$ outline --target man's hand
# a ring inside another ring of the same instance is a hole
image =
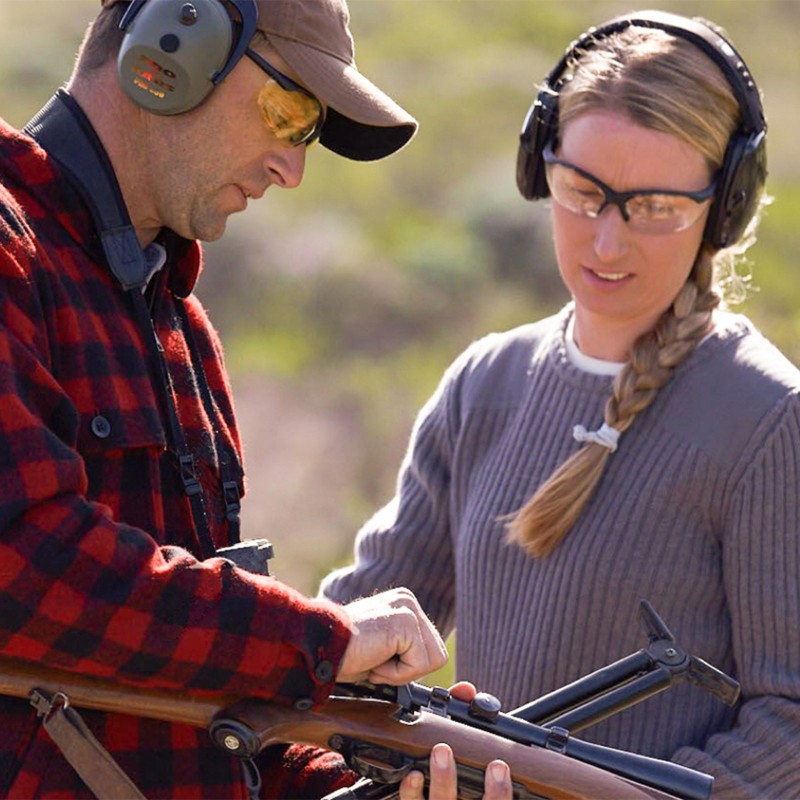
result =
[[[456,800],[458,796],[457,787],[457,775],[455,761],[452,750],[446,743],[436,744],[431,752],[430,765],[430,784],[427,796],[428,800]],[[485,772],[483,800],[512,800],[513,794],[509,767],[502,761],[496,760],[489,763]],[[421,772],[411,771],[400,784],[400,800],[424,800],[424,778]],[[468,702],[474,698],[476,691],[474,685],[461,681],[450,688],[451,694],[461,700]]]
[[[422,610],[413,593],[403,587],[387,591],[349,603],[345,607],[353,626],[353,632],[341,662],[337,680],[341,682],[357,682],[365,679],[375,683],[398,685],[408,682],[433,671],[445,664],[448,656],[443,640]]]

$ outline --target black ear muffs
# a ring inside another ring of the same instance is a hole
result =
[[[531,200],[548,197],[549,193],[546,179],[542,154],[547,144],[554,141],[557,136],[559,93],[551,89],[547,78],[543,84],[536,99],[530,109],[523,124],[517,158],[516,179],[519,190],[526,199]]]
[[[232,18],[222,0],[133,0],[119,24],[125,33],[118,57],[118,69],[121,85],[129,98],[139,106],[159,115],[172,115],[184,113],[198,106],[229,73],[242,57],[256,29],[258,16],[255,0],[228,0],[230,5],[239,15],[238,22]]]
[[[742,236],[757,210],[767,174],[766,151],[766,129],[751,134],[735,133],[729,142],[722,167],[719,172],[715,199],[711,206],[704,233],[704,241],[718,249],[735,244]]]
[[[732,245],[742,236],[756,210],[767,176],[766,149],[766,123],[758,90],[742,58],[724,37],[699,21],[664,12],[648,11],[616,18],[597,28],[593,28],[583,34],[572,44],[542,83],[541,88],[526,116],[520,136],[516,173],[517,186],[523,197],[531,201],[549,197],[543,154],[546,147],[556,143],[558,132],[558,96],[568,64],[602,39],[631,26],[660,29],[691,42],[700,48],[719,66],[729,83],[739,103],[741,116],[740,128],[731,136],[717,179],[717,188],[704,233],[704,241],[716,249]]]

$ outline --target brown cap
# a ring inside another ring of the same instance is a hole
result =
[[[358,71],[355,63],[353,39],[348,27],[349,13],[345,0],[255,0],[258,10],[258,26],[267,36],[270,43],[297,75],[302,83],[329,108],[320,139],[321,144],[347,158],[363,161],[377,160],[393,153],[403,147],[415,134],[418,126],[416,120]],[[100,0],[106,7],[125,0]]]

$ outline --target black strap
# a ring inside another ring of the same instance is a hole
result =
[[[148,352],[151,368],[162,386],[163,412],[167,421],[169,437],[184,490],[189,500],[203,558],[213,557],[215,549],[204,507],[202,487],[195,473],[193,456],[189,450],[174,402],[172,381],[164,353],[143,294],[150,272],[129,215],[111,164],[101,142],[78,103],[65,90],[60,89],[25,127],[24,131],[33,138],[59,163],[90,209],[109,267],[121,286],[131,298],[139,322],[147,332]],[[201,372],[199,383],[206,382],[205,374]]]
[[[210,389],[206,379],[199,381],[199,389],[204,406],[214,432],[214,442],[222,486],[222,493],[228,527],[232,545],[240,541],[240,494],[239,484],[242,474],[241,465],[235,452],[227,448],[221,433],[214,420],[218,418],[218,410]],[[199,374],[205,375],[201,354],[189,320],[185,304],[180,298],[176,298],[176,302],[193,363],[195,372]]]
[[[108,157],[94,130],[78,104],[65,90],[60,89],[25,127],[24,131],[38,142],[62,167],[79,190],[91,211],[109,266],[125,291],[145,285],[148,275],[148,268]]]
[[[147,338],[151,361],[155,360],[160,374],[165,415],[168,423],[176,467],[185,493],[189,500],[203,558],[213,557],[216,549],[210,532],[203,497],[203,489],[195,471],[194,458],[189,449],[178,415],[174,400],[174,388],[163,347],[155,329],[144,295],[140,289],[134,289],[131,293],[135,311],[141,326],[147,326],[153,333]]]

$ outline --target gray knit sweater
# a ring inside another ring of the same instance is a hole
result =
[[[394,499],[365,525],[357,537],[355,565],[328,576],[321,591],[340,602],[395,584],[410,587],[445,635],[456,628],[456,675],[499,697],[509,710],[647,646],[638,615],[639,599],[649,599],[683,648],[727,672],[741,682],[743,701],[734,712],[696,686],[683,684],[579,733],[580,738],[679,762],[715,775],[714,797],[800,799],[800,373],[741,316],[720,315],[716,330],[679,368],[670,382],[623,436],[585,513],[551,556],[533,560],[505,541],[503,518],[520,507],[542,481],[578,446],[571,433],[577,422],[592,430],[600,426],[612,379],[578,370],[566,357],[564,333],[571,309],[567,307],[557,316],[476,342],[453,364],[417,420]]]

